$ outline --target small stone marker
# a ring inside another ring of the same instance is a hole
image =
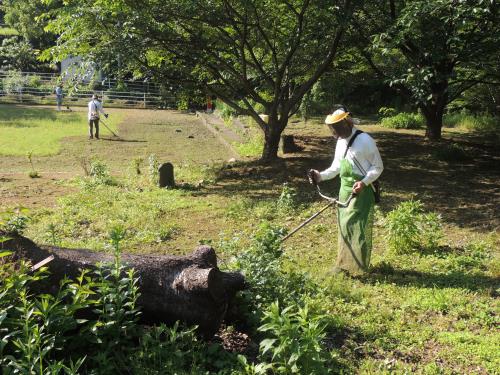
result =
[[[159,168],[159,186],[160,188],[169,187],[175,187],[174,176],[174,169],[172,164],[170,163],[163,163]]]

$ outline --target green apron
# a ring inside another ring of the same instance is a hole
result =
[[[345,208],[338,208],[338,254],[336,264],[337,269],[347,270],[351,273],[359,273],[368,270],[371,255],[372,245],[372,236],[374,201],[374,195],[371,186],[366,186],[351,202],[349,206]],[[341,182],[339,197],[339,201],[346,201],[352,192],[352,188],[355,182],[362,180],[363,176],[360,176],[353,173],[352,165],[344,158],[341,162],[340,176]]]

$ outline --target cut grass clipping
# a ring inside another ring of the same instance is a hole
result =
[[[7,156],[16,156],[25,155],[29,152],[34,156],[46,156],[58,154],[60,150],[60,142],[64,137],[77,136],[86,137],[88,132],[87,117],[86,112],[58,112],[53,109],[45,108],[40,108],[10,107],[1,106],[0,115],[0,155]],[[116,133],[117,124],[121,122],[122,115],[117,114],[109,117],[105,123]],[[102,129],[104,133],[107,129]]]

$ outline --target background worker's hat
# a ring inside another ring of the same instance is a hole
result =
[[[328,125],[337,123],[347,118],[350,114],[350,112],[348,112],[343,109],[338,109],[326,117],[325,122]]]

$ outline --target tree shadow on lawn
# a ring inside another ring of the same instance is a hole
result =
[[[255,160],[239,162],[233,166],[229,165],[225,166],[216,172],[216,184],[210,185],[205,189],[205,193],[216,194],[229,197],[237,195],[253,200],[274,199],[278,198],[285,183],[295,189],[297,194],[297,203],[310,203],[318,199],[315,189],[308,183],[306,175],[308,169],[316,167],[319,160],[302,157],[287,157],[275,161],[267,165]],[[334,192],[331,188],[338,185],[337,181],[330,181],[323,185],[329,194]],[[325,160],[322,164],[327,166],[329,162]]]
[[[429,288],[456,288],[467,289],[471,291],[483,291],[490,290],[491,295],[497,295],[495,289],[499,287],[500,279],[480,274],[467,274],[459,271],[455,271],[448,273],[434,273],[418,271],[411,269],[398,269],[387,263],[383,263],[373,267],[368,273],[352,277],[366,283],[373,285],[380,283],[393,284],[403,286],[411,286]]]
[[[4,105],[0,104],[0,122],[13,122],[21,120],[55,121],[60,120],[63,118],[67,120],[80,120],[81,116],[75,112],[63,111],[65,112],[59,111],[59,112],[54,109],[44,108],[35,108],[12,104]]]
[[[500,225],[499,219],[500,171],[498,167],[500,160],[500,152],[486,140],[482,143],[471,144],[466,137],[461,137],[452,141],[445,139],[440,143],[427,141],[419,135],[400,134],[393,132],[378,132],[376,136],[384,159],[385,169],[381,179],[382,186],[386,185],[389,192],[401,195],[412,194],[426,205],[427,209],[437,211],[443,214],[445,221],[452,222],[460,227],[464,226],[473,227],[477,230],[491,231]],[[465,161],[447,162],[436,159],[436,153],[452,143],[457,144],[461,147],[466,147],[470,159]],[[382,205],[381,209],[393,208]]]
[[[399,202],[412,198],[422,200],[427,210],[441,212],[445,221],[461,227],[471,227],[479,231],[492,231],[500,225],[499,209],[500,205],[500,167],[500,149],[488,139],[476,134],[472,136],[454,136],[453,142],[446,138],[439,142],[429,142],[421,135],[390,131],[378,131],[372,133],[378,144],[384,163],[385,168],[381,177],[382,193],[382,201],[379,207],[383,212],[391,211]],[[232,196],[239,194],[253,200],[278,199],[283,183],[287,183],[298,191],[298,203],[308,203],[319,199],[305,178],[306,171],[312,167],[319,170],[327,168],[331,164],[335,142],[331,137],[303,136],[297,136],[298,143],[305,148],[302,152],[291,154],[266,166],[258,161],[242,161],[232,166],[226,166],[217,172],[216,179],[217,183],[205,189],[204,193]],[[465,161],[447,162],[436,159],[435,152],[452,143],[465,148],[470,159]],[[337,195],[339,183],[338,178],[321,184],[324,191],[333,196]]]

